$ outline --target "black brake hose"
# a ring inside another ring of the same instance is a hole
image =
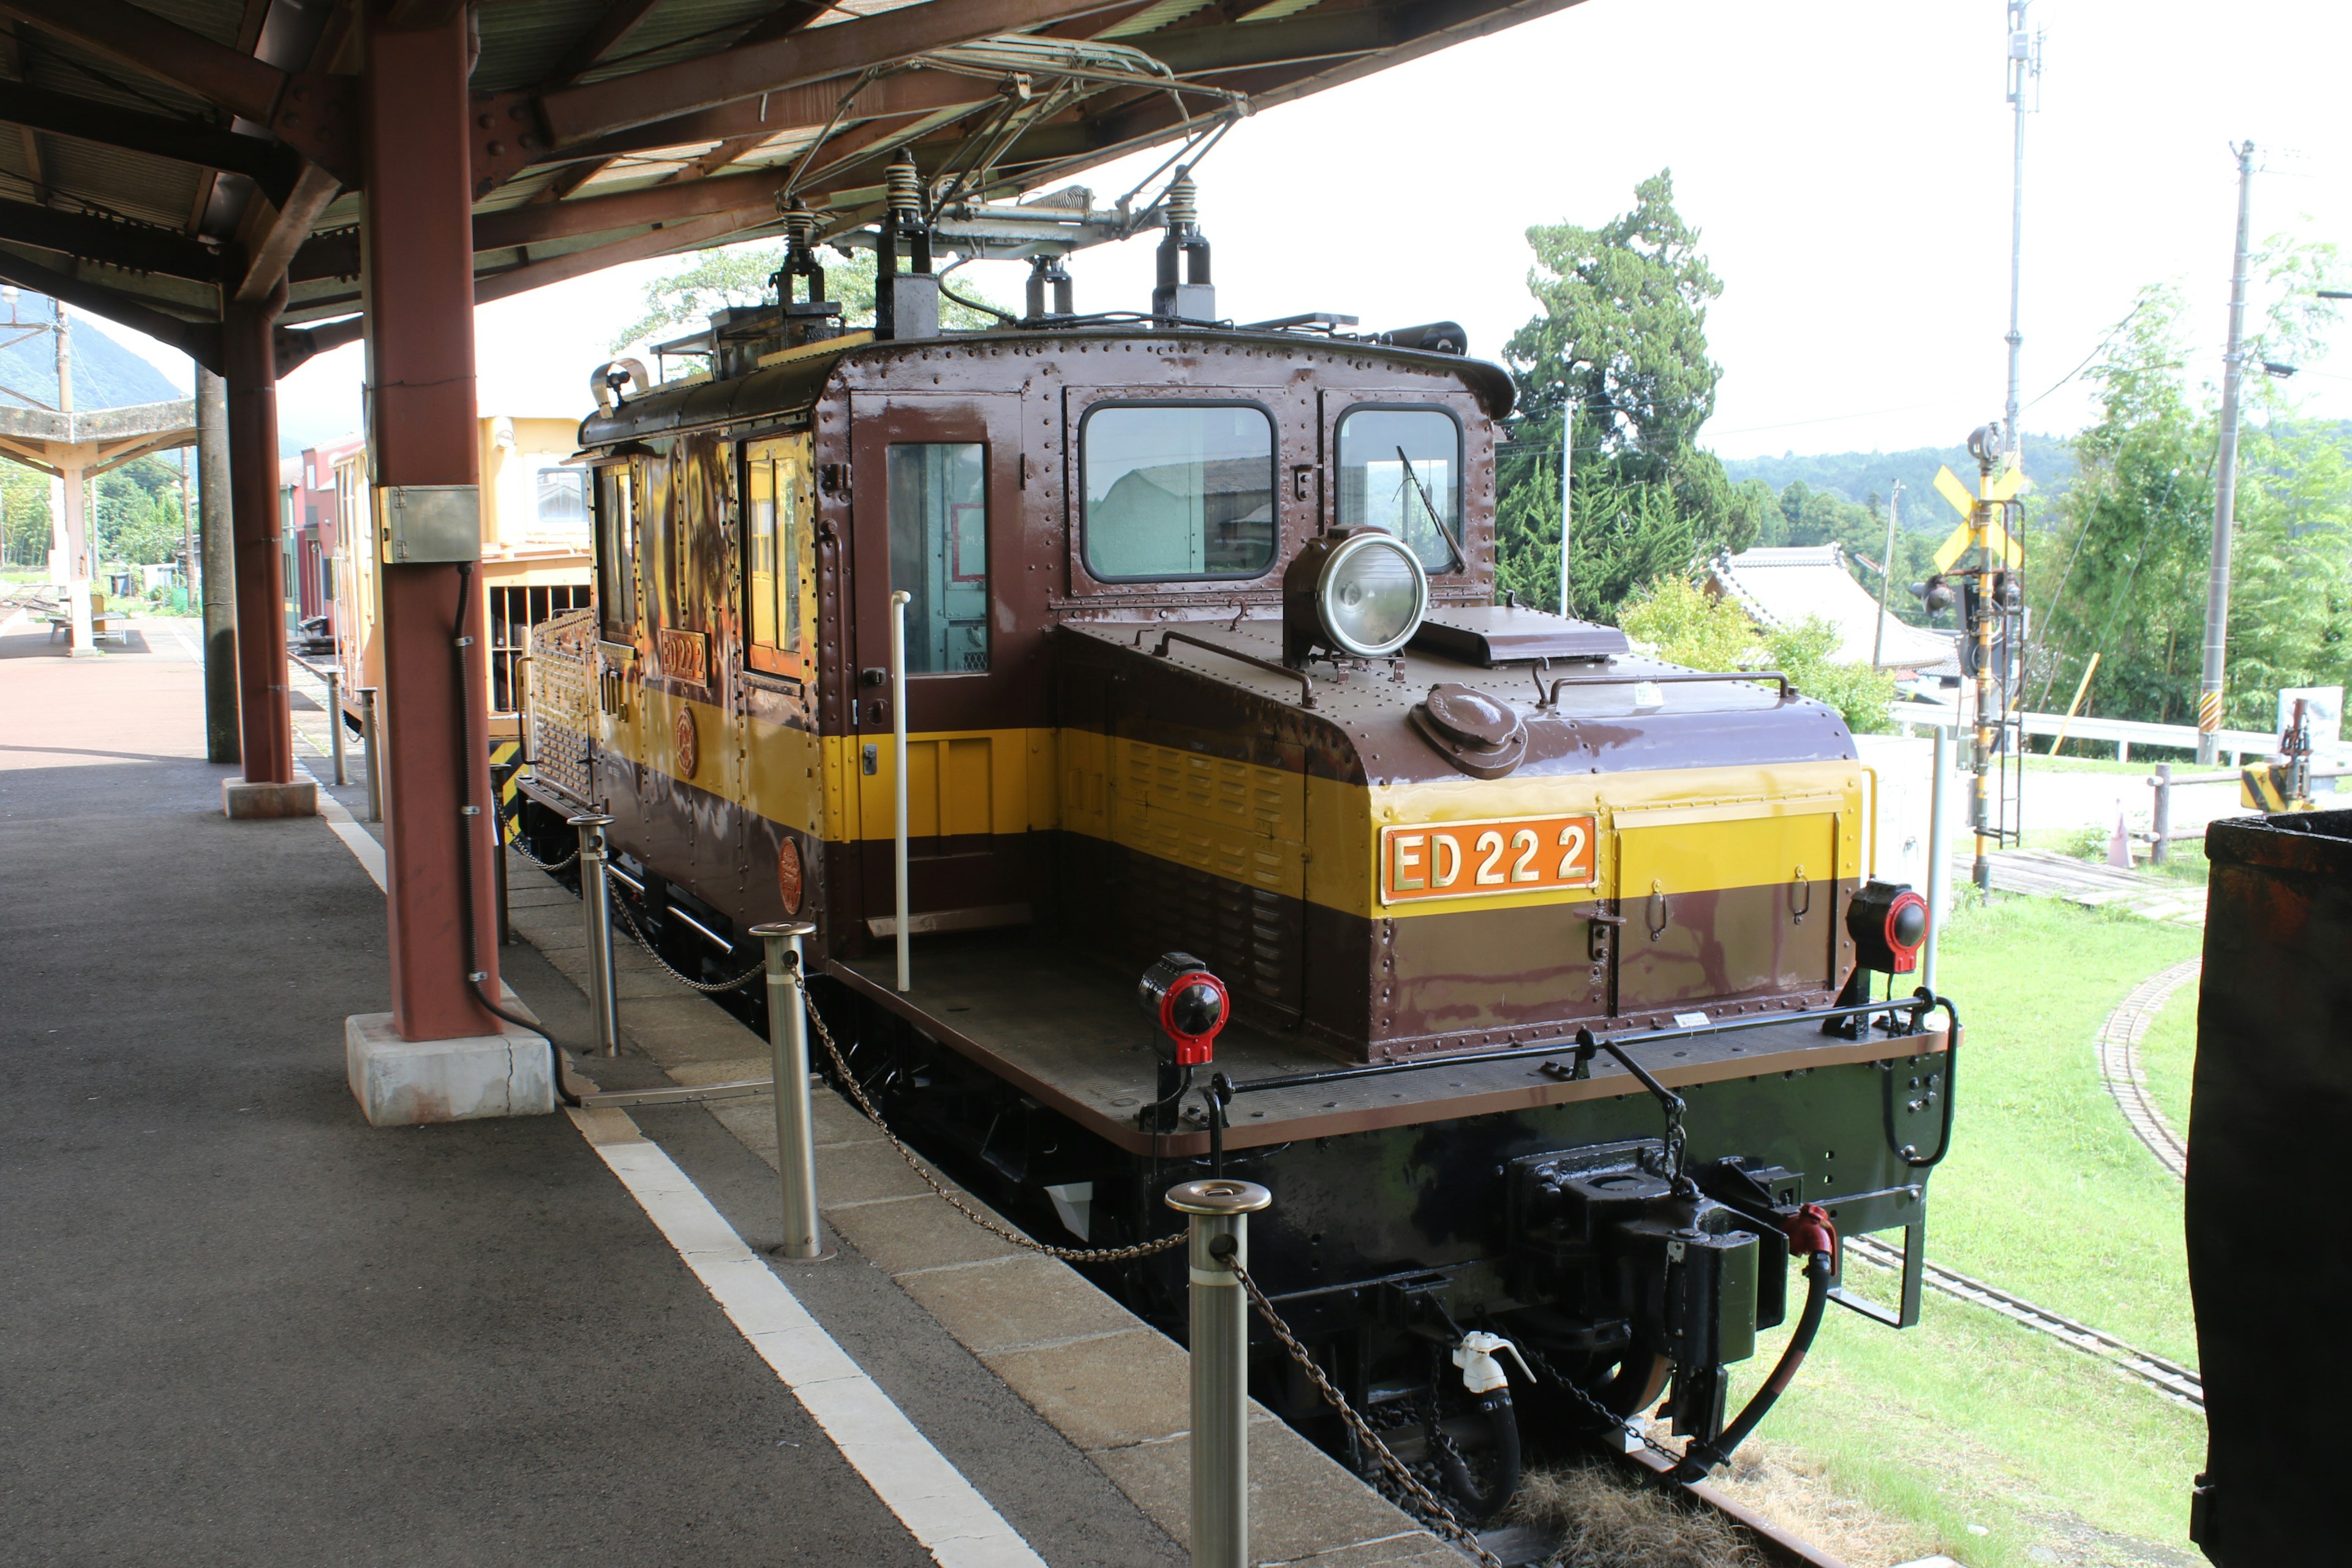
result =
[[[571,1107],[582,1106],[582,1099],[565,1087],[565,1061],[561,1048],[544,1025],[509,1010],[487,992],[487,966],[480,956],[475,905],[479,870],[474,838],[474,816],[479,815],[479,804],[474,800],[474,762],[481,753],[477,750],[471,653],[476,642],[466,632],[467,613],[470,604],[473,563],[459,563],[460,590],[453,635],[461,750],[460,763],[464,805],[475,808],[460,819],[466,876],[460,903],[467,961],[472,967],[468,979],[481,1005],[494,1016],[545,1038],[550,1051],[552,1087],[561,1102]]]
[[[1491,1484],[1481,1489],[1470,1475],[1465,1458],[1449,1444],[1434,1444],[1447,1489],[1481,1521],[1493,1518],[1507,1505],[1518,1490],[1522,1475],[1521,1438],[1510,1391],[1507,1385],[1476,1397],[1475,1408],[1486,1425],[1490,1440]]]
[[[1736,1418],[1709,1442],[1693,1441],[1686,1447],[1683,1461],[1666,1475],[1665,1479],[1687,1485],[1700,1480],[1726,1461],[1749,1436],[1792,1382],[1806,1357],[1823,1319],[1834,1268],[1833,1254],[1826,1249],[1811,1253],[1803,1268],[1809,1292],[1798,1324],[1776,1367]]]

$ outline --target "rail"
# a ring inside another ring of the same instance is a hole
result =
[[[327,699],[323,706],[330,721],[330,742],[335,785],[341,786],[348,784],[347,746],[340,691],[342,676],[340,669],[320,668],[289,651],[286,656],[290,664],[302,669],[323,683]],[[373,782],[375,759],[370,736],[369,766]],[[375,820],[373,783],[371,795],[371,820]]]
[[[1311,679],[1305,671],[1292,668],[1278,662],[1225,647],[1192,635],[1171,629],[1163,633],[1153,652],[1154,658],[1166,658],[1171,642],[1181,642],[1254,667],[1280,677],[1297,680],[1301,688],[1300,706],[1310,710],[1317,707]]]
[[[2070,739],[2104,741],[2126,745],[2154,746],[2194,752],[2199,743],[2199,732],[2194,725],[2173,725],[2075,715],[2070,723],[2065,714],[2030,712],[2020,715],[2026,735],[2054,737],[2063,731]],[[1957,704],[1898,700],[1887,704],[1886,714],[1897,724],[1965,729],[1973,728],[1973,718],[1964,717]],[[2278,736],[2266,732],[2224,730],[2215,732],[2219,750],[2235,754],[2265,754],[2276,747]]]
[[[1728,672],[1661,671],[1649,674],[1572,675],[1555,678],[1538,706],[1549,709],[1557,707],[1559,690],[1566,687],[1621,686],[1643,684],[1661,685],[1732,682],[1778,683],[1780,702],[1786,703],[1799,695],[1790,677],[1779,670]]]

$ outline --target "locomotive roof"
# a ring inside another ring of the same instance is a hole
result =
[[[625,440],[756,421],[786,419],[812,409],[840,366],[855,362],[869,363],[970,346],[1049,350],[1106,342],[1139,342],[1170,350],[1188,343],[1278,348],[1298,360],[1377,360],[1421,373],[1449,376],[1474,393],[1490,416],[1499,419],[1511,410],[1516,387],[1506,371],[1490,361],[1362,341],[1244,329],[1193,329],[1163,332],[1123,327],[996,331],[889,342],[858,339],[832,353],[821,342],[743,375],[719,380],[668,382],[584,418],[578,440],[583,448],[608,447]]]

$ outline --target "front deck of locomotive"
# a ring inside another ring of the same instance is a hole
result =
[[[1837,715],[1774,684],[1675,669],[1633,655],[1615,633],[1507,606],[1429,608],[1423,629],[1389,657],[1300,657],[1286,620],[1060,626],[1054,655],[1066,799],[1106,801],[1099,815],[1066,809],[1055,854],[1054,920],[1028,931],[933,939],[900,995],[887,952],[836,964],[889,1114],[982,1194],[1057,1240],[1112,1247],[1171,1229],[1161,1193],[1212,1170],[1265,1185],[1275,1201],[1253,1224],[1254,1271],[1353,1403],[1376,1414],[1407,1458],[1439,1439],[1470,1458],[1577,1441],[1664,1399],[1676,1431],[1711,1441],[1727,1423],[1726,1372],[1790,1311],[1789,1224],[1816,1204],[1844,1231],[1906,1230],[1906,1320],[1915,1315],[1927,1179],[1949,1131],[1947,1040],[1918,1006],[1852,1016],[1873,981],[1856,949],[1883,899],[1855,900],[1868,879],[1863,773]],[[1227,983],[1234,1015],[1210,1063],[1182,1068],[1134,1004],[1134,975],[1167,951],[1188,953]],[[1500,1334],[1538,1374],[1503,1418],[1465,1387],[1450,1352],[1473,1331]],[[1262,1347],[1253,1392],[1344,1458],[1349,1433],[1271,1344]],[[1164,1258],[1096,1271],[1114,1292],[1181,1335],[1183,1266]]]

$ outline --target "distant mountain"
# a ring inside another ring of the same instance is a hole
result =
[[[153,365],[78,317],[69,318],[69,357],[76,410],[89,411],[177,401],[185,395]],[[54,408],[59,405],[55,334],[48,329],[57,318],[55,301],[44,296],[19,291],[15,301],[15,326],[0,319],[0,405],[26,406],[28,399]]]
[[[1722,466],[1734,483],[1760,479],[1777,492],[1800,480],[1811,491],[1832,490],[1855,502],[1867,504],[1874,494],[1883,505],[1897,479],[1905,482],[1903,518],[1906,527],[1923,531],[1946,531],[1958,517],[1936,493],[1933,483],[1939,468],[1948,467],[1973,489],[1978,467],[1963,447],[1945,448],[1926,447],[1894,453],[1848,453],[1725,459]],[[2028,498],[2032,510],[2053,506],[2076,476],[2077,467],[2071,444],[2066,438],[2029,433],[2024,437],[2025,468],[2034,486]]]

